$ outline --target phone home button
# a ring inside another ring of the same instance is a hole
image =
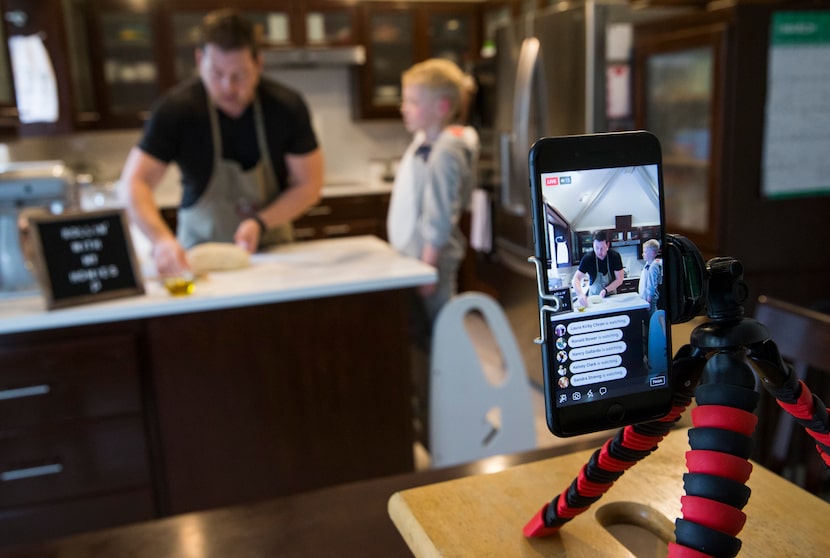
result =
[[[613,423],[617,423],[623,420],[625,413],[625,409],[621,404],[617,403],[613,403],[608,409],[606,415],[609,422]]]

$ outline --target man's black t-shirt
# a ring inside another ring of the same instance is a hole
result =
[[[611,274],[612,280],[616,278],[614,272],[623,270],[622,256],[613,249],[609,249],[605,259],[601,260],[597,258],[595,253],[591,252],[584,255],[580,261],[578,268],[580,272],[590,275],[590,285],[596,281],[597,269],[601,275],[607,275],[609,261],[611,266]]]
[[[201,196],[211,176],[214,157],[206,91],[200,79],[194,78],[181,84],[162,97],[154,107],[151,118],[147,123],[139,147],[146,153],[166,163],[175,162],[180,167],[183,189],[182,207],[189,207]],[[307,154],[319,146],[312,128],[308,109],[300,94],[283,85],[263,78],[257,88],[257,94],[260,100],[268,145],[280,192],[287,186],[288,174],[284,159],[285,154]],[[238,161],[244,170],[252,168],[259,161],[260,155],[256,137],[253,104],[239,118],[233,119],[218,110],[224,158]]]

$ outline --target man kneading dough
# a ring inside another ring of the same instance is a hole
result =
[[[248,251],[236,245],[228,243],[206,242],[187,250],[187,258],[191,271],[197,275],[215,271],[222,271],[233,270],[248,267],[250,258]]]

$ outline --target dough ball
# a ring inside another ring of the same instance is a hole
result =
[[[240,269],[248,266],[250,254],[244,249],[232,243],[206,242],[195,246],[187,251],[187,258],[193,272],[199,274],[208,272]]]

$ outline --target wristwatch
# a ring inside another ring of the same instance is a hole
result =
[[[259,226],[260,230],[260,235],[264,234],[266,232],[267,228],[267,227],[263,219],[257,214],[253,214],[250,218],[254,220]]]

